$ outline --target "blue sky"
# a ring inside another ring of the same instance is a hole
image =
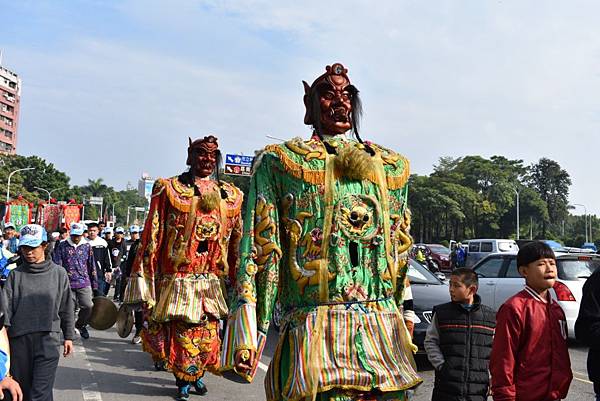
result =
[[[351,80],[361,91],[364,106],[363,137],[403,152],[411,160],[413,172],[427,175],[440,156],[495,155],[522,159],[528,164],[546,156],[557,161],[572,175],[571,201],[600,214],[595,164],[599,147],[600,41],[600,4],[592,1],[388,1],[304,2],[280,1],[159,1],[155,0],[109,1],[18,1],[2,3],[3,22],[0,28],[0,47],[4,52],[3,65],[16,71],[23,81],[18,153],[39,155],[56,164],[78,184],[99,177],[119,189],[136,182],[143,171],[155,176],[175,175],[184,168],[187,137],[199,137],[209,133],[217,135],[225,152],[250,154],[271,141],[266,135],[282,138],[309,137],[309,128],[303,125],[302,79],[310,81],[323,72],[325,65],[339,61],[348,67]]]

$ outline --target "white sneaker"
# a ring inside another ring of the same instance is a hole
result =
[[[139,336],[134,336],[131,342],[133,344],[140,344],[142,341],[141,337]]]

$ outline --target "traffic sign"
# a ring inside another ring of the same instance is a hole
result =
[[[232,175],[234,175],[251,176],[252,172],[251,166],[237,165],[225,164],[225,174]]]
[[[102,205],[103,203],[103,197],[90,197],[89,200],[89,204],[92,205]]]
[[[251,166],[253,162],[254,158],[254,156],[249,156],[233,154],[226,154],[225,162],[226,166],[227,164],[232,165],[247,166]]]
[[[252,173],[252,165],[254,160],[254,156],[249,156],[234,154],[226,154],[225,161],[225,174],[231,175],[235,175],[250,176]]]

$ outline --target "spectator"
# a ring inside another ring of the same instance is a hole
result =
[[[459,267],[465,267],[466,263],[466,252],[461,243],[458,243],[456,249],[456,266]]]
[[[104,234],[104,238],[107,242],[113,239],[113,230],[111,227],[107,227],[103,229]]]
[[[65,241],[69,236],[69,231],[67,228],[61,227],[58,232],[59,232],[59,236],[58,241],[59,242]]]
[[[98,291],[98,283],[96,273],[94,256],[91,246],[83,240],[83,225],[78,223],[72,223],[70,231],[70,238],[60,243],[56,248],[54,254],[54,263],[63,266],[66,270],[69,278],[71,291],[74,300],[79,309],[79,313],[75,325],[83,339],[89,339],[89,333],[87,329],[87,325],[91,315],[93,305],[92,296]]]
[[[140,242],[140,227],[136,225],[132,225],[130,228],[130,233],[132,242],[128,251],[126,260],[124,264],[123,275],[123,282],[121,295],[121,299],[124,299],[124,294],[127,283],[126,279],[130,276],[132,268]],[[131,343],[136,344],[141,343],[141,334],[143,327],[143,313],[140,309],[134,312],[135,333]]]
[[[517,264],[519,272],[525,279],[526,283],[525,289],[508,299],[500,308],[497,314],[497,323],[490,364],[493,400],[498,401],[527,401],[560,400],[566,397],[572,378],[567,342],[568,331],[564,311],[548,291],[555,283],[557,273],[555,256],[552,250],[545,242],[533,241],[522,247],[517,254]]]
[[[19,384],[9,373],[10,367],[10,347],[6,330],[3,326],[0,332],[0,393],[3,396],[2,401],[23,401],[23,393]],[[4,315],[0,319],[0,324],[3,324],[4,320]]]
[[[67,273],[46,258],[47,236],[45,231],[40,225],[30,224],[21,229],[20,251],[24,262],[9,274],[7,281],[3,290],[5,325],[8,331],[12,359],[16,362],[12,364],[10,370],[16,381],[21,385],[25,400],[50,401],[54,398],[52,394],[59,356],[60,331],[63,335],[63,353],[65,357],[72,353],[73,346],[72,341],[74,333],[73,322],[73,302]]]
[[[489,376],[488,369],[495,325],[495,310],[481,304],[481,297],[477,295],[478,285],[478,277],[470,268],[456,268],[451,274],[449,287],[451,302],[435,306],[432,322],[427,331],[424,345],[429,360],[435,369],[435,379],[432,401],[463,400],[477,401],[486,399],[489,392]]]
[[[597,269],[586,281],[583,287],[583,293],[578,317],[575,326],[576,339],[589,347],[587,362],[587,366],[589,379],[593,382],[596,401],[600,401],[600,269]]]
[[[115,284],[114,301],[120,301],[123,299],[120,297],[122,280],[121,263],[125,258],[127,251],[127,242],[124,237],[124,231],[123,227],[117,227],[115,230],[115,236],[113,240],[108,241],[109,249],[112,258],[113,274],[113,279]]]
[[[88,242],[92,248],[94,255],[94,259],[96,263],[96,272],[98,279],[98,291],[100,295],[106,296],[110,288],[110,284],[112,275],[112,259],[110,253],[108,242],[99,236],[99,227],[97,223],[91,222],[93,223],[88,224]]]
[[[14,254],[18,252],[18,248],[19,240],[16,234],[15,227],[11,222],[5,226],[4,235],[3,248],[8,250]]]

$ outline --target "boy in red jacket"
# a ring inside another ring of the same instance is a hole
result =
[[[539,241],[534,241],[521,248],[517,256],[517,263],[520,273],[526,280],[525,289],[507,300],[500,308],[497,314],[497,322],[490,362],[493,401],[551,401],[560,400],[566,397],[572,377],[567,344],[567,326],[564,312],[548,290],[554,286],[557,274],[555,255],[548,245]]]

